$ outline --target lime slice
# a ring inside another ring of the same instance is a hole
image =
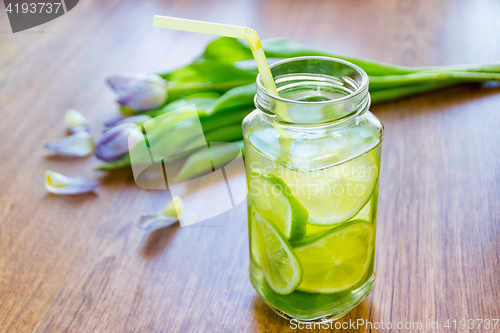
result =
[[[305,237],[303,238],[308,238],[316,236],[326,231],[330,230],[339,224],[332,226],[317,225],[311,224],[307,224],[307,232]],[[375,192],[374,190],[374,195],[373,195],[371,200],[364,206],[359,213],[352,218],[355,219],[360,219],[368,221],[372,220],[370,217],[372,203],[375,197],[376,190]]]
[[[262,268],[261,255],[259,249],[259,245],[261,241],[259,241],[260,236],[259,231],[257,228],[256,216],[254,215],[258,214],[255,209],[255,205],[251,205],[248,212],[249,226],[249,233],[250,253],[250,257],[252,261],[258,268]],[[258,217],[262,218],[259,214]]]
[[[310,314],[313,312],[320,312],[328,309],[331,311],[332,304],[337,304],[349,297],[351,291],[330,294],[312,293],[302,292],[296,289],[293,293],[286,295],[281,295],[276,293],[271,289],[264,276],[255,271],[250,276],[251,281],[258,293],[262,295],[269,304],[292,316],[302,316]]]
[[[267,281],[272,290],[278,294],[286,295],[294,291],[301,282],[302,278],[302,268],[298,258],[280,230],[275,226],[273,222],[267,220],[256,211],[253,215],[253,222],[256,227],[256,232],[252,233],[253,241],[259,250],[254,253],[258,255],[261,266]]]
[[[298,240],[304,237],[306,233],[306,226],[308,219],[308,212],[304,207],[292,194],[286,183],[281,179],[270,173],[259,169],[257,169],[249,174],[249,191],[251,195],[251,201],[260,214],[268,220],[272,221],[286,237],[286,239],[294,240]]]
[[[277,176],[281,177],[290,188],[295,198],[300,201],[309,213],[309,224],[321,226],[330,226],[347,221],[357,215],[370,199],[378,179],[378,159],[376,153],[373,151],[336,166],[313,172],[301,172],[277,166],[276,172]]]
[[[299,258],[303,268],[303,277],[302,282],[297,289],[305,292],[322,293],[334,293],[344,291],[357,285],[365,276],[370,266],[374,249],[375,231],[371,224],[363,220],[354,220],[334,228],[322,234],[294,243],[295,252]]]

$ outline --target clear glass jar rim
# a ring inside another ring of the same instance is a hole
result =
[[[257,76],[256,81],[257,89],[263,92],[267,97],[287,103],[294,103],[308,105],[314,105],[327,104],[344,101],[349,99],[354,98],[368,90],[369,78],[366,72],[358,66],[349,62],[338,58],[319,56],[303,56],[299,57],[289,58],[275,62],[269,66],[271,70],[276,67],[287,63],[305,60],[321,60],[334,62],[343,64],[357,71],[362,78],[361,83],[357,89],[348,95],[339,98],[323,101],[298,101],[284,98],[270,93],[263,85],[260,73]]]
[[[331,57],[310,56],[285,59],[272,64],[270,68],[275,80],[280,96],[274,95],[264,87],[260,75],[257,76],[257,91],[254,101],[256,107],[261,111],[263,116],[269,117],[279,122],[307,125],[329,123],[364,113],[370,107],[369,80],[368,75],[359,67],[347,61]]]

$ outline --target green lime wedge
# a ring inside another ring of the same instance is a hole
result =
[[[316,236],[292,243],[303,267],[303,277],[302,282],[297,289],[302,291],[314,293],[334,293],[344,291],[358,284],[366,275],[371,263],[374,249],[375,233],[373,225],[363,220],[353,220]]]
[[[284,295],[292,293],[302,281],[302,268],[299,259],[280,230],[275,226],[273,222],[267,220],[256,211],[253,215],[253,219],[252,223],[255,223],[255,232],[252,232],[252,241],[254,246],[257,246],[258,250],[253,253],[260,258],[256,261],[260,263],[266,279],[271,289],[278,294]]]
[[[262,170],[257,169],[249,174],[249,192],[251,196],[251,201],[258,212],[268,220],[272,221],[286,237],[286,239],[294,240],[298,240],[304,237],[306,233],[306,226],[308,219],[308,212],[304,207],[292,194],[290,189],[284,181],[273,174]]]
[[[375,152],[373,151],[342,164],[315,172],[301,172],[277,166],[276,173],[289,187],[293,195],[308,211],[310,224],[321,226],[330,226],[350,220],[360,212],[370,199],[377,182],[379,161]]]

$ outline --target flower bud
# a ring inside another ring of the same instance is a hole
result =
[[[115,90],[118,95],[118,103],[123,106],[139,111],[149,110],[157,108],[163,105],[167,98],[167,94],[166,81],[156,74],[138,74],[134,75],[114,75],[107,78],[108,84]]]
[[[95,152],[96,157],[104,161],[109,162],[114,161],[119,159],[127,154],[129,150],[128,143],[128,137],[137,126],[136,124],[132,123],[125,123],[120,125],[113,127],[104,133],[100,140],[97,142],[97,146]]]

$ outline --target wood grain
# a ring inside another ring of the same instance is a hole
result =
[[[134,226],[140,213],[161,208],[170,195],[163,191],[144,191],[135,186],[130,171],[108,174],[91,170],[99,162],[95,159],[62,159],[51,156],[41,148],[43,143],[59,139],[63,134],[62,116],[67,108],[75,108],[90,118],[94,137],[98,138],[104,120],[117,114],[113,94],[103,85],[106,75],[125,72],[155,72],[183,64],[201,51],[209,36],[152,29],[152,15],[161,14],[253,26],[263,38],[281,36],[338,52],[405,65],[444,65],[500,61],[499,3],[494,0],[477,2],[372,0],[368,1],[248,1],[154,0],[140,1],[81,1],[68,15],[26,32],[11,34],[5,12],[0,12],[0,50],[7,50],[0,58],[0,252],[0,332],[288,332],[290,324],[273,313],[253,290],[248,279],[248,245],[244,204],[199,226],[183,228],[174,227],[145,234]],[[463,86],[374,107],[373,112],[384,122],[386,129],[381,174],[376,263],[376,285],[373,293],[340,322],[363,320],[396,323],[439,321],[441,327],[447,319],[500,319],[500,109],[500,88],[496,86]],[[100,193],[73,197],[48,196],[42,183],[44,169],[101,180]]]

